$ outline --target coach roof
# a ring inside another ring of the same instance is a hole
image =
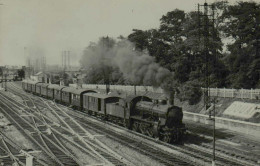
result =
[[[24,80],[23,82],[28,84],[32,84],[41,83],[38,81],[28,80]]]
[[[79,94],[86,93],[99,93],[99,91],[90,89],[77,89],[72,93],[74,94],[81,95]]]
[[[37,83],[36,86],[46,87],[50,85],[51,84],[43,83]]]
[[[66,87],[62,89],[62,92],[67,92],[72,93],[77,89],[73,87]]]
[[[50,84],[48,87],[48,89],[51,89],[60,90],[66,87],[67,86],[62,86],[55,84]]]
[[[98,98],[104,99],[109,98],[122,98],[119,96],[114,96],[113,94],[113,96],[105,94],[97,93],[88,93],[84,94],[84,96],[88,96]]]

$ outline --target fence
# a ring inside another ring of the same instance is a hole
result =
[[[236,89],[216,88],[210,88],[210,96],[213,96],[227,98],[231,98],[250,99],[260,99],[260,89]],[[110,89],[113,90],[118,90],[130,92],[134,92],[136,87],[136,92],[147,92],[160,93],[164,93],[163,89],[161,88],[155,88],[151,86],[139,86],[133,87],[135,86],[119,85],[110,85]],[[82,88],[97,89],[106,89],[106,85],[96,84],[82,84]],[[74,87],[77,85],[73,84],[68,85]]]
[[[249,99],[260,99],[260,89],[232,89],[220,88],[210,88],[210,96],[222,97],[227,98],[232,98]]]

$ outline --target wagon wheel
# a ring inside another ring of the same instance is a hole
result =
[[[164,134],[162,141],[168,143],[170,143],[171,139],[169,135],[167,133],[165,136]]]
[[[89,115],[92,115],[92,112],[89,110],[87,111]]]
[[[139,127],[138,123],[134,122],[132,126],[132,130],[138,132],[139,131]]]
[[[176,134],[174,134],[172,138],[172,142],[174,143],[178,142],[179,138],[178,140],[178,135]]]
[[[130,124],[128,120],[124,121],[124,127],[125,127],[129,129],[130,128]]]
[[[146,126],[144,124],[140,124],[139,127],[140,131],[142,134],[146,134],[147,132],[146,133],[147,129]]]
[[[152,127],[148,127],[146,133],[147,131],[147,135],[151,137],[153,137],[154,136],[153,129]]]

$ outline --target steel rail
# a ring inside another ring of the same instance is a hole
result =
[[[228,158],[228,160],[235,160],[235,162],[239,162],[242,166],[241,162],[242,161],[242,163],[246,164],[250,164],[248,162],[244,162],[243,160],[238,160],[233,157],[220,155],[219,158],[220,156],[219,160],[220,162],[219,164],[223,165],[228,164],[226,163]],[[195,157],[199,157],[199,153],[197,152],[204,153],[209,153],[204,151],[206,150],[204,150],[200,148],[195,147],[191,148],[186,149],[188,150],[193,149],[197,149],[192,152],[189,153]],[[224,160],[223,159],[224,164],[222,162],[222,157]],[[57,108],[57,105],[56,106]]]
[[[13,165],[14,164],[20,165],[19,164],[23,166],[25,166],[25,164],[20,161],[19,158],[16,157],[11,151],[4,140],[2,138],[2,143],[3,143],[6,149],[7,150],[9,155],[13,162],[14,161]]]
[[[36,141],[36,139],[32,136],[30,131],[21,126],[19,122],[18,122],[3,109],[1,108],[4,113],[21,129],[22,129],[27,136],[36,144],[50,157],[56,162],[60,165],[63,165],[61,161],[56,158],[56,156],[53,156],[53,155],[49,153],[49,150],[42,146],[39,142],[40,141]],[[30,123],[29,123],[18,115],[17,115],[22,121],[32,128],[33,128],[33,132],[37,132]],[[10,110],[12,111],[12,108],[11,108],[2,101],[0,101],[3,104]],[[14,111],[13,113],[15,113]],[[43,143],[44,145],[44,142]]]
[[[87,134],[88,138],[92,139],[93,140],[107,150],[111,153],[115,155],[115,156],[121,160],[122,160],[127,163],[127,161],[130,165],[130,163],[123,158],[112,150],[106,145],[99,140],[94,138],[96,137],[90,133],[78,123],[75,119],[70,116],[64,111],[57,106],[55,102],[56,109],[57,108],[66,116],[75,124],[76,124],[76,126],[80,128],[83,132]]]
[[[14,143],[12,139],[11,139],[2,132],[0,131],[1,138],[12,147],[19,153],[21,153],[21,152],[23,149],[27,149],[25,147],[18,145],[15,143]],[[40,160],[36,157],[34,155],[34,158],[38,164],[37,165],[39,164],[43,166],[48,166],[47,164]],[[21,154],[19,155],[14,155],[17,156],[25,156]]]
[[[201,152],[199,153],[195,152],[191,153],[193,152],[188,152],[188,154],[192,156],[197,158],[204,159],[205,161],[205,157],[202,157],[202,153]],[[206,159],[207,162],[210,162],[210,158],[209,160]],[[58,106],[56,105],[55,105],[56,107]],[[43,100],[42,98],[41,100]],[[182,151],[183,153],[183,150]],[[187,153],[187,152],[186,151],[186,153]],[[204,151],[204,153],[205,153],[205,152]],[[208,155],[208,154],[207,153],[207,155]]]
[[[94,148],[93,148],[88,145],[87,145],[91,150],[96,151],[96,150],[94,150],[96,149],[98,149],[102,151],[102,149],[100,149],[101,148],[92,143],[93,144],[91,145],[95,147],[95,149],[94,149]],[[21,103],[18,103],[28,108],[28,109],[32,109],[31,108]],[[82,137],[81,139],[78,139],[82,142],[82,139],[83,141],[83,142],[86,146],[86,144],[85,142]],[[100,157],[105,158],[97,152],[95,153],[98,153]],[[75,132],[73,132],[71,133],[75,135]],[[104,151],[103,153],[108,153]],[[109,165],[114,165],[112,163]],[[44,116],[43,114],[42,116]],[[47,116],[46,118],[48,118]],[[51,127],[50,125],[49,127]],[[107,160],[107,159],[106,158],[106,160]]]
[[[72,128],[71,125],[61,118],[59,114],[46,102],[43,99],[39,98],[40,99],[45,103],[56,116],[61,122],[65,124],[74,135],[78,137],[81,142],[89,148],[93,149],[95,151],[94,149],[89,146],[89,144],[95,147],[101,149],[93,143],[92,143],[88,140],[84,139],[87,138],[89,138],[97,143],[103,148],[116,157],[117,159],[122,161],[128,165],[132,165],[132,164],[121,156],[116,153],[104,144],[95,138],[92,134],[87,131],[72,118],[63,111],[64,110],[59,109],[63,114],[73,122],[76,126],[82,130],[87,137],[84,137],[80,135],[76,132],[75,133],[75,129]],[[103,157],[101,158],[112,165],[114,164],[110,162],[110,161],[102,156],[99,152],[95,152],[98,156]],[[56,108],[58,108],[57,106]],[[55,105],[56,107],[56,104]]]
[[[211,162],[211,156],[209,156],[207,155],[211,155],[211,153],[202,149],[200,149],[196,147],[195,146],[191,147],[188,145],[182,145],[181,147],[177,145],[170,145],[160,141],[155,141],[158,143],[177,150],[195,158],[200,158],[208,162]],[[239,160],[231,156],[219,155],[218,153],[217,159],[219,160],[221,165],[224,165],[232,163],[234,166],[234,164],[237,165],[255,165],[250,162],[241,160]],[[143,137],[149,140],[153,140],[154,142],[154,139],[139,134],[139,136]],[[80,112],[76,112],[81,115],[84,114],[86,117],[87,115],[85,114]],[[80,118],[82,118],[82,116],[77,116]],[[70,111],[70,115],[72,115],[72,111],[71,113]],[[122,127],[117,126],[115,126],[120,128]],[[74,114],[75,114],[75,110],[73,113]],[[86,120],[83,122],[86,123]],[[116,125],[111,124],[114,126]],[[122,128],[123,129],[125,130],[125,128]],[[129,132],[131,132],[130,129]],[[207,156],[209,157],[205,158]],[[103,123],[102,120],[101,122]],[[86,118],[85,116],[84,118]],[[99,120],[98,118],[97,120]],[[89,124],[88,126],[90,126]]]
[[[54,147],[52,146],[47,145],[46,141],[42,138],[42,136],[53,145],[57,148],[63,153],[67,155],[68,157],[73,158],[74,161],[80,165],[84,165],[81,162],[74,157],[72,157],[72,156],[69,152],[69,154],[64,151],[65,150],[56,145],[56,143],[55,143],[47,137],[44,135],[38,130],[37,129],[37,125],[35,125],[35,130],[40,138],[41,138],[41,140],[51,155],[57,156],[57,154],[55,155],[50,148],[50,147]],[[61,160],[58,160],[60,161],[56,161],[59,162],[60,165],[65,165],[61,163],[65,163]],[[34,116],[32,114],[28,114],[32,117]]]
[[[43,135],[45,138],[46,139],[58,148],[59,148],[56,144],[57,142],[60,146],[62,150],[63,148],[63,151],[62,152],[69,156],[71,158],[75,161],[80,165],[84,165],[83,163],[78,160],[75,156],[71,154],[69,150],[65,147],[63,145],[51,131],[51,136],[54,137],[54,140],[49,139],[49,138],[44,135]],[[32,118],[34,125],[38,130],[39,131],[40,131],[34,117],[32,115]],[[47,124],[47,123],[44,118],[44,117],[41,116],[41,113],[40,115],[43,121],[43,125]],[[37,112],[40,112],[37,107],[36,107],[34,103],[33,104],[36,108]],[[45,142],[42,137],[41,137],[44,142]],[[51,129],[49,128],[47,127],[47,129]],[[56,143],[54,142],[55,140],[56,142]],[[32,99],[31,101],[33,102]],[[38,134],[41,135],[43,134]],[[57,156],[56,154],[55,156]]]

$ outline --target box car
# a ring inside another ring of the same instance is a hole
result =
[[[41,93],[41,84],[43,83],[37,83],[36,86],[36,90],[35,91],[37,95],[40,95]]]
[[[53,88],[54,92],[53,90],[54,99],[57,101],[61,102],[62,100],[62,89],[66,87],[67,86],[56,86]]]
[[[47,97],[53,99],[54,99],[54,89],[56,89],[60,87],[59,85],[55,84],[50,84],[47,88]]]
[[[36,92],[36,84],[40,82],[32,82],[28,84],[31,84],[31,92],[35,94]]]
[[[83,95],[87,93],[98,93],[98,91],[89,89],[76,89],[75,91],[71,92],[71,105],[75,106],[81,110],[83,109]]]
[[[46,97],[47,97],[47,87],[51,84],[43,83],[37,83],[36,86],[36,94]]]
[[[85,110],[89,110],[100,114],[106,115],[106,104],[109,103],[113,103],[118,102],[120,98],[116,96],[110,96],[105,94],[93,93],[85,93],[87,94],[83,94],[83,107]]]
[[[30,81],[27,81],[26,85],[27,83],[27,91],[33,93],[37,92],[36,91],[36,84],[40,82],[36,81],[33,81],[29,80]]]
[[[111,116],[124,119],[129,119],[130,113],[129,109],[126,109],[128,108],[124,106],[127,106],[126,101],[125,103],[124,99],[121,98],[120,97],[118,102],[114,102],[106,103],[106,114],[107,116]]]
[[[26,91],[27,91],[27,80],[23,80],[22,83],[22,89]]]
[[[69,104],[70,106],[71,102],[71,93],[77,89],[73,87],[66,87],[64,88],[63,88],[61,92],[62,94],[62,103],[67,104]]]

